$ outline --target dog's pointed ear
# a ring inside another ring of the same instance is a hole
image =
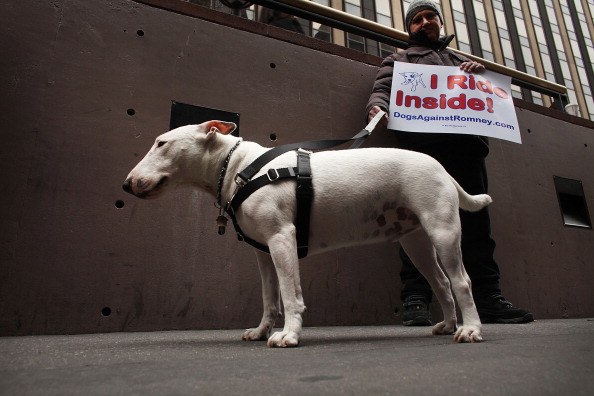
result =
[[[235,123],[216,120],[214,120],[207,123],[207,134],[218,132],[225,135],[229,134],[235,130],[237,126]]]

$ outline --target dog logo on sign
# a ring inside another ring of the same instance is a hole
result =
[[[402,77],[403,75],[404,80],[401,85],[405,86],[409,84],[411,91],[416,91],[418,85],[422,85],[425,89],[426,87],[422,79],[422,73],[412,72],[405,72],[403,73],[399,73]]]

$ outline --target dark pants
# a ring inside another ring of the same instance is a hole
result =
[[[462,228],[462,240],[461,244],[464,266],[471,280],[474,297],[500,291],[499,286],[500,271],[497,264],[493,258],[495,243],[491,236],[490,219],[488,209],[484,208],[481,210],[473,213],[460,210],[460,216]],[[488,193],[488,181],[484,158],[459,158],[443,157],[432,154],[469,194],[475,194]],[[404,301],[408,296],[415,295],[423,296],[430,302],[432,294],[430,286],[425,279],[414,266],[402,248],[400,248],[400,257],[402,261],[402,267],[400,275],[403,286],[400,298]]]

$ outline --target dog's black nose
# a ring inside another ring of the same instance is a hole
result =
[[[131,183],[131,179],[127,179],[123,184],[122,189],[127,192],[132,194],[133,192],[132,193]]]

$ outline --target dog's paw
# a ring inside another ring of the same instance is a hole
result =
[[[271,329],[267,327],[259,327],[257,328],[248,329],[242,334],[242,339],[246,341],[264,341],[268,339]]]
[[[480,326],[468,325],[460,326],[454,335],[454,341],[459,343],[466,342],[480,342],[484,339],[482,339]]]
[[[299,342],[299,337],[297,333],[290,331],[283,331],[281,332],[277,332],[272,335],[268,340],[267,345],[270,347],[279,347],[283,348],[290,347],[294,347],[298,346]]]
[[[435,335],[449,335],[453,334],[456,330],[456,323],[454,322],[450,323],[448,322],[442,321],[433,326],[432,333]]]

